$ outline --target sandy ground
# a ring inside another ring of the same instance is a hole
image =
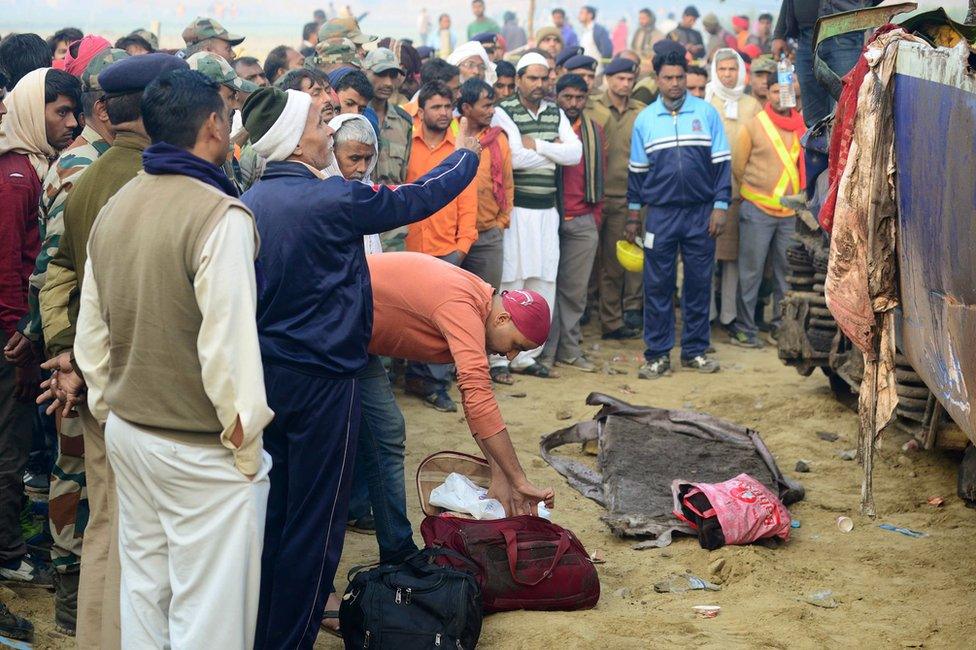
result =
[[[575,531],[589,551],[602,550],[608,562],[598,567],[602,585],[601,601],[592,611],[565,613],[516,612],[492,615],[484,620],[481,648],[618,648],[645,647],[800,648],[833,646],[971,648],[976,635],[976,565],[972,558],[976,516],[955,495],[957,458],[938,452],[902,452],[903,435],[885,438],[874,475],[878,515],[876,521],[857,515],[861,470],[855,462],[840,460],[838,452],[853,448],[856,437],[856,414],[833,398],[822,374],[804,378],[780,363],[773,348],[754,352],[716,343],[724,371],[710,376],[678,371],[670,378],[644,382],[636,377],[639,343],[606,343],[588,329],[586,342],[591,357],[601,363],[624,356],[627,375],[586,374],[564,369],[560,380],[521,379],[515,386],[499,389],[500,405],[531,481],[557,488],[554,521]],[[693,538],[679,538],[667,549],[634,551],[632,541],[614,538],[600,519],[601,507],[578,494],[538,457],[539,437],[573,421],[590,418],[597,409],[584,405],[590,391],[602,391],[639,404],[700,410],[758,430],[786,474],[802,480],[808,496],[791,510],[801,524],[788,544],[774,550],[753,546],[704,551]],[[398,395],[408,424],[408,506],[416,531],[422,518],[412,480],[418,463],[429,453],[449,449],[476,452],[461,416],[437,413],[413,398]],[[73,643],[51,631],[51,598],[43,592],[19,591],[4,597],[11,609],[30,616],[37,627],[36,648],[70,648]],[[652,586],[670,573],[687,571],[723,585],[720,592],[655,593]],[[376,551],[374,538],[350,533],[336,585],[342,590],[349,565],[373,561]],[[838,606],[828,610],[803,602],[811,593],[830,590]],[[927,532],[929,537],[916,539],[880,529],[882,521]],[[697,604],[718,604],[723,609],[716,619],[695,619],[691,607]],[[856,528],[845,535],[834,526],[838,515],[852,516]],[[316,648],[340,648],[339,641],[321,633]],[[793,468],[798,459],[810,460],[812,472],[797,475]],[[818,439],[816,431],[832,431],[841,437],[833,444]],[[938,509],[926,503],[929,496],[944,496],[945,506]],[[558,421],[556,412],[569,408],[574,419]]]

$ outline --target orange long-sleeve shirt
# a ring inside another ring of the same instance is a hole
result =
[[[475,275],[428,255],[407,252],[391,253],[367,256],[373,295],[373,328],[369,353],[431,363],[455,363],[465,416],[472,434],[479,438],[489,438],[506,428],[492,390],[486,348],[485,326],[492,306],[494,289]]]
[[[478,237],[477,220],[478,205],[477,182],[476,178],[449,204],[426,219],[409,226],[405,244],[407,250],[435,256],[444,256],[459,250],[466,255]],[[449,127],[445,137],[438,146],[431,149],[423,139],[423,125],[421,120],[415,120],[413,142],[407,170],[407,182],[413,182],[441,163],[455,148],[455,135]]]

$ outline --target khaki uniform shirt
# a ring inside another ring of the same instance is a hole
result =
[[[604,185],[606,197],[625,197],[627,192],[628,172],[628,164],[630,159],[631,137],[634,123],[638,114],[645,108],[645,104],[630,98],[625,109],[622,113],[611,103],[608,93],[604,93],[590,100],[585,113],[603,129],[608,151],[606,173]]]

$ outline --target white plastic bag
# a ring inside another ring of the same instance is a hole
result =
[[[487,489],[477,486],[466,476],[456,473],[451,473],[446,478],[444,483],[433,489],[430,493],[428,501],[432,505],[456,512],[467,513],[479,520],[499,519],[507,517],[503,506],[498,500],[487,497]],[[538,516],[550,520],[552,515],[545,507],[544,502],[538,502]]]
[[[451,473],[446,477],[445,482],[432,490],[429,497],[429,504],[453,511],[471,514],[475,519],[500,519],[506,516],[502,505],[498,500],[487,497],[487,490],[476,485],[466,476],[456,473]]]

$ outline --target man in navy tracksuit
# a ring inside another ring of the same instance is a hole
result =
[[[417,182],[393,188],[369,185],[335,176],[326,179],[321,172],[332,158],[332,131],[305,93],[264,88],[251,95],[241,111],[255,151],[269,161],[261,180],[241,197],[254,214],[261,242],[257,262],[258,303],[257,320],[268,402],[276,417],[264,432],[264,444],[273,461],[263,554],[256,648],[311,648],[317,635],[341,552],[360,415],[359,387],[355,376],[367,365],[367,349],[372,333],[372,295],[362,236],[387,231],[425,218],[444,207],[475,177],[479,163],[477,140],[459,134],[456,151]]]
[[[651,379],[670,374],[670,352],[674,345],[675,327],[673,300],[676,281],[677,254],[680,250],[684,266],[684,283],[682,293],[681,365],[708,374],[719,370],[718,362],[705,356],[710,344],[709,312],[716,239],[724,227],[730,194],[731,154],[720,116],[710,104],[687,93],[685,76],[687,65],[683,47],[671,41],[662,41],[653,62],[661,94],[659,99],[644,109],[636,118],[632,137],[628,184],[629,215],[625,231],[626,238],[634,242],[640,226],[639,210],[646,205],[644,248],[644,321],[645,361],[638,373],[640,378]]]

